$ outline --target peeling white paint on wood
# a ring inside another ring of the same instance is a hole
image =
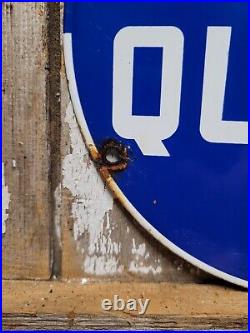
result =
[[[8,212],[10,203],[10,194],[8,188],[8,187],[5,182],[4,165],[3,161],[2,163],[2,233],[3,235],[6,231],[6,222],[9,216]]]
[[[98,275],[107,275],[123,271],[123,267],[118,263],[117,256],[121,250],[121,244],[112,240],[111,234],[115,227],[110,222],[110,216],[113,206],[113,198],[107,189],[106,189],[102,180],[89,157],[88,152],[82,138],[73,110],[71,103],[67,108],[65,120],[69,124],[71,144],[71,153],[64,158],[63,165],[63,186],[69,190],[74,198],[72,205],[72,216],[74,220],[74,237],[78,245],[80,251],[80,247],[84,253],[83,269],[86,273]],[[84,238],[88,245],[84,249],[81,240]]]
[[[146,251],[146,245],[147,244],[143,243],[136,245],[136,242],[134,238],[132,240],[132,247],[131,251],[133,259],[131,261],[129,267],[129,272],[135,273],[146,274],[150,274],[150,273],[154,275],[159,274],[163,271],[162,270],[160,263],[160,259],[155,259],[153,265],[152,262],[147,260],[151,257],[148,251]]]
[[[112,196],[104,184],[93,163],[90,158],[82,137],[73,109],[71,102],[66,111],[65,121],[69,127],[69,131],[71,148],[70,153],[65,157],[62,165],[63,173],[63,181],[62,186],[70,191],[73,198],[71,209],[71,215],[74,221],[73,228],[73,235],[76,242],[77,250],[82,256],[82,271],[88,274],[98,276],[106,276],[118,274],[122,274],[126,268],[129,272],[146,275],[151,274],[155,275],[162,273],[161,263],[159,257],[152,257],[147,249],[146,243],[142,243],[136,244],[136,239],[126,236],[124,240],[119,231],[121,227],[112,217],[113,205],[113,200]],[[124,224],[124,231],[126,235],[130,234],[130,227]],[[124,263],[123,255],[123,251],[127,252],[127,248],[131,248],[131,252],[127,254]],[[124,249],[121,248],[124,243]]]

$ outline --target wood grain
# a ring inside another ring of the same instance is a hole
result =
[[[62,131],[61,130],[61,87],[60,83],[61,55],[60,26],[60,3],[52,2],[46,3],[48,16],[47,17],[47,25],[48,63],[49,69],[47,79],[47,106],[49,117],[49,129],[48,138],[50,149],[50,170],[49,174],[50,188],[50,193],[49,195],[51,203],[51,234],[52,244],[51,248],[52,258],[52,276],[56,277],[60,275],[61,267],[61,243],[60,241],[61,215],[61,138]]]
[[[51,282],[33,282],[3,281],[3,323],[5,328],[26,329],[72,329],[76,330],[85,329],[132,328],[191,329],[223,329],[247,329],[247,293],[241,290],[226,288],[222,286],[191,284],[169,283],[100,283],[90,284]],[[124,299],[133,298],[147,298],[151,300],[145,315],[141,316],[136,312],[120,311],[102,311],[100,302],[105,298],[112,299],[114,294]]]
[[[5,180],[10,193],[9,217],[6,223],[6,232],[3,238],[3,277],[7,279],[48,279],[50,275],[50,222],[51,218],[49,193],[50,193],[49,173],[50,167],[50,149],[48,141],[48,116],[46,91],[47,87],[48,64],[47,35],[47,10],[46,3],[41,2],[31,3],[4,2],[2,4],[3,22],[3,157],[5,173]]]
[[[160,330],[164,331],[181,330],[235,330],[247,330],[247,318],[237,316],[233,317],[219,316],[192,316],[188,317],[184,316],[148,316],[141,318],[136,317],[128,318],[122,318],[109,315],[76,315],[73,319],[66,315],[46,314],[37,314],[33,315],[27,314],[3,314],[3,330],[18,330],[22,331],[39,330],[50,330],[65,331],[70,330],[74,331],[91,330]]]

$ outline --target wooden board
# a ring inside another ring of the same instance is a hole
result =
[[[91,284],[48,282],[32,282],[4,281],[3,286],[3,328],[8,329],[18,329],[22,330],[35,329],[69,329],[73,330],[90,329],[179,329],[247,329],[247,294],[243,291],[226,288],[222,286],[191,284],[169,283],[101,283]],[[124,299],[133,298],[149,298],[150,302],[146,314],[139,316],[137,312],[119,311],[104,311],[101,307],[101,301],[105,298],[112,299],[115,294]]]
[[[193,316],[189,317],[183,316],[149,316],[141,318],[135,317],[129,318],[120,318],[115,316],[93,315],[76,315],[72,320],[68,315],[44,314],[36,314],[32,315],[26,314],[3,314],[3,330],[17,330],[26,331],[35,330],[55,330],[66,331],[71,330],[75,331],[92,330],[109,330],[138,330],[142,331],[147,330],[161,330],[165,331],[182,330],[197,330],[201,331],[214,330],[247,330],[247,319],[242,317],[212,316]]]
[[[2,4],[3,22],[3,140],[3,152],[5,192],[9,193],[9,199],[5,208],[6,228],[3,238],[3,277],[7,279],[48,279],[50,275],[50,247],[51,213],[49,171],[50,173],[50,148],[48,139],[49,127],[49,111],[47,107],[48,50],[47,45],[47,10],[46,3],[41,2],[33,3],[22,3],[6,2]]]

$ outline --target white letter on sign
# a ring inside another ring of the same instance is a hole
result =
[[[181,31],[175,27],[153,26],[155,27],[126,27],[120,30],[117,34],[114,41],[113,85],[113,126],[116,132],[122,137],[135,140],[144,155],[161,156],[169,156],[169,152],[161,141],[172,136],[177,129],[179,124],[180,102],[182,73],[184,37]],[[162,76],[161,89],[160,112],[160,116],[137,116],[132,114],[134,53],[134,47],[160,47],[163,49],[162,64]]]
[[[229,50],[231,37],[231,27],[208,27],[204,75],[202,107],[201,115],[200,130],[202,137],[209,142],[223,143],[244,144],[248,144],[248,122],[240,121],[223,121],[223,111],[227,74]]]

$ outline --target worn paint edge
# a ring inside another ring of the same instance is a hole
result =
[[[6,230],[6,221],[7,221],[9,217],[9,213],[8,213],[11,200],[11,195],[5,181],[4,162],[2,162],[2,234],[5,234]]]

